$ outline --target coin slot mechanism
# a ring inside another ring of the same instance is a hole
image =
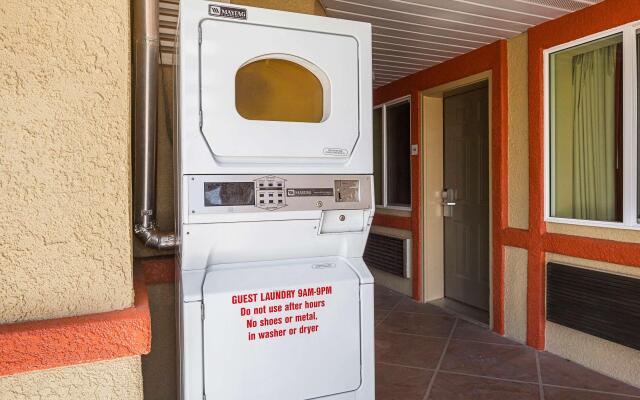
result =
[[[344,202],[360,202],[360,186],[358,180],[334,180],[335,192],[335,201],[339,203]]]

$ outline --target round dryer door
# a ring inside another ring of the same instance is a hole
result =
[[[217,162],[315,163],[348,161],[359,137],[359,109],[358,42],[354,37],[327,33],[212,19],[201,23],[200,68],[200,84],[202,131]]]

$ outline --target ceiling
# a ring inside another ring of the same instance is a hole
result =
[[[388,83],[498,40],[512,37],[536,25],[599,2],[603,0],[319,0],[325,8],[328,16],[333,17],[368,22],[373,26],[373,54],[374,88]],[[163,64],[171,64],[179,0],[158,0],[160,7],[160,33]]]
[[[330,17],[368,22],[372,24],[373,36],[373,53],[374,89],[420,70],[427,68],[498,40],[512,37],[534,26],[596,3],[603,0],[320,0]]]

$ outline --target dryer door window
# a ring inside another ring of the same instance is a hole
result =
[[[359,137],[360,118],[358,57],[358,43],[355,37],[222,20],[205,20],[201,24],[200,64],[201,130],[217,162],[317,163],[332,162],[347,163]]]
[[[235,102],[238,113],[246,119],[253,120],[298,122],[319,123],[325,119],[325,109],[324,105],[325,89],[319,77],[303,65],[303,60],[292,61],[285,59],[271,57],[252,61],[241,67],[238,71],[235,78]]]

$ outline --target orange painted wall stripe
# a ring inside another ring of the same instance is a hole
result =
[[[374,216],[373,224],[379,226],[398,229],[407,230],[412,230],[412,217],[404,217],[386,214],[380,213],[376,213]]]
[[[0,376],[4,376],[24,372],[93,362],[137,355],[146,354],[150,351],[151,339],[151,328],[147,293],[142,274],[137,273],[134,281],[135,303],[133,307],[124,310],[74,317],[0,325]]]
[[[411,184],[412,188],[411,192],[412,210],[411,223],[412,239],[412,277],[412,293],[414,298],[422,302],[423,296],[423,276],[421,251],[423,247],[423,231],[421,228],[422,206],[422,160],[421,137],[422,105],[421,91],[415,89],[410,91],[411,97],[411,144],[418,144],[418,155],[412,155],[410,159],[411,165]]]
[[[513,228],[507,228],[502,231],[502,236],[501,240],[504,246],[516,247],[525,249],[529,249],[530,235],[528,230]]]
[[[507,227],[508,209],[508,83],[507,41],[499,41],[497,52],[493,61],[492,70],[492,130],[491,145],[492,151],[491,158],[492,168],[491,173],[492,181],[492,237],[496,238],[493,242],[493,269],[492,273],[493,303],[493,329],[500,334],[504,334],[504,250],[501,233]]]
[[[543,250],[547,252],[588,259],[635,267],[640,267],[640,244],[634,243],[629,243],[567,235],[547,233],[543,239]]]
[[[422,295],[422,194],[422,159],[424,152],[421,143],[422,126],[421,103],[421,91],[486,71],[492,71],[492,161],[492,173],[493,179],[492,192],[494,207],[492,211],[493,224],[491,229],[495,239],[492,251],[493,259],[493,278],[494,296],[493,300],[494,318],[494,329],[500,333],[504,333],[504,250],[500,240],[502,232],[506,227],[507,207],[507,134],[508,130],[507,87],[507,50],[505,41],[498,41],[381,87],[374,91],[374,106],[409,94],[412,98],[412,144],[419,144],[419,156],[412,158],[412,185],[413,189],[411,227],[414,238],[414,271],[413,292],[415,298],[420,299]],[[430,244],[425,243],[426,252]]]

